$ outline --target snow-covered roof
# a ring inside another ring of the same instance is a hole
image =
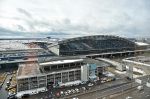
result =
[[[71,60],[64,60],[54,61],[42,63],[39,64],[41,65],[51,65],[60,64],[71,63],[83,61],[83,59],[73,59]]]
[[[10,42],[8,43],[4,42],[0,42],[0,50],[6,50],[19,49],[29,49],[29,47],[23,44],[15,42]]]
[[[36,48],[31,48],[28,46],[20,42],[0,42],[0,51],[14,50],[25,50],[32,49],[36,49]],[[37,48],[37,50],[38,49],[40,48]]]
[[[148,46],[149,44],[148,43],[138,42],[134,42],[139,46]]]
[[[30,76],[34,76],[42,73],[40,72],[38,63],[34,62],[30,63],[31,62],[27,63],[21,63],[20,62],[19,67],[17,75],[17,78],[21,78]]]

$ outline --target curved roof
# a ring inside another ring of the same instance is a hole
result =
[[[51,47],[51,50],[54,50],[55,53],[57,49],[59,49],[58,53],[57,54],[59,53],[59,55],[80,55],[91,54],[100,53],[111,52],[128,51],[135,50],[137,47],[137,45],[133,42],[127,39],[119,37],[120,36],[104,35],[95,35],[91,36],[88,36],[72,38],[63,40],[51,45],[50,47],[57,46],[56,50],[52,49]],[[58,46],[56,45],[60,45]]]
[[[106,35],[93,35],[91,36],[87,36],[72,38],[63,40],[58,42],[58,44],[62,44],[67,43],[74,41],[76,41],[88,39],[98,39],[100,40],[111,39],[109,38],[114,39],[118,39],[126,42],[131,43],[135,45],[137,45],[135,43],[129,40],[118,36]]]

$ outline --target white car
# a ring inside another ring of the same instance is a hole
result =
[[[62,91],[60,91],[60,94],[63,95],[65,93]]]
[[[132,97],[128,96],[127,95],[126,99],[132,99]]]
[[[77,93],[80,92],[78,88],[75,88],[75,90]]]
[[[67,93],[70,94],[71,94],[71,90],[67,90]]]
[[[67,91],[65,91],[65,94],[66,96],[69,95]]]
[[[144,89],[143,86],[139,86],[136,88],[140,91]]]
[[[90,87],[94,85],[93,83],[89,83],[88,86]]]
[[[73,93],[75,93],[77,92],[73,89],[71,89],[72,94]]]

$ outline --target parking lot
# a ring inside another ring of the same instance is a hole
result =
[[[10,70],[4,71],[6,70],[2,71],[1,72],[1,78],[5,79],[4,80],[1,87],[0,92],[0,99],[7,99],[8,96],[11,96],[16,94],[16,69],[12,69]]]
[[[109,72],[105,72],[101,77],[99,80],[95,81],[82,82],[81,84],[66,86],[62,86],[58,88],[54,88],[52,87],[48,88],[48,91],[46,92],[41,92],[38,94],[33,95],[29,96],[29,99],[40,99],[57,98],[65,98],[75,96],[79,94],[85,93],[92,90],[96,90],[98,88],[107,88],[107,87],[123,83],[124,83],[128,82],[124,79],[120,78],[116,75],[113,74]],[[4,86],[3,84],[3,89],[6,94],[4,94],[6,98],[9,96],[10,96],[10,97],[15,95],[16,93],[16,71],[14,70],[15,71],[7,72],[8,76],[9,75],[6,80]],[[4,97],[3,99],[5,99]]]
[[[4,73],[0,73],[0,88],[1,88],[7,76],[7,73],[5,71]]]
[[[6,83],[6,88],[4,89],[8,91],[8,96],[16,95],[17,90],[16,81],[16,71],[13,71],[10,78]]]

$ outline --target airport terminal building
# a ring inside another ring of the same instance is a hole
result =
[[[94,59],[90,59],[83,55],[96,54],[107,53],[116,52],[133,51],[137,49],[138,47],[135,43],[123,38],[122,38],[114,36],[95,35],[97,36],[92,36],[80,37],[64,40],[53,43],[50,45],[48,45],[49,50],[57,55],[58,58],[55,59],[52,56],[51,60],[47,61],[39,62],[40,61],[35,62],[31,62],[19,64],[18,74],[17,79],[18,92],[40,88],[47,88],[52,87],[50,86],[57,87],[64,86],[70,84],[76,84],[80,83],[84,81],[95,80],[99,79],[100,74],[102,74],[105,69],[104,68],[108,66],[110,66],[109,65]],[[82,54],[85,58],[80,58],[80,57],[73,59],[70,57],[77,56],[81,56]],[[65,57],[65,59],[61,58],[59,60],[59,57],[63,57],[61,56]]]
[[[85,81],[85,82],[91,80],[96,80],[100,79],[100,76],[105,70],[109,65],[99,60],[96,60],[96,57],[102,57],[111,58],[109,57],[131,56],[136,54],[140,52],[144,49],[145,49],[145,46],[139,47],[136,43],[131,41],[127,39],[116,36],[102,35],[96,35],[92,36],[89,36],[72,38],[54,42],[50,43],[46,42],[42,43],[38,42],[34,42],[27,44],[22,44],[29,46],[18,54],[17,51],[6,53],[6,51],[1,52],[4,54],[10,54],[10,57],[7,59],[12,58],[13,58],[13,60],[10,61],[6,60],[4,61],[9,63],[14,62],[14,59],[14,57],[18,65],[17,78],[17,92],[19,96],[19,93],[23,94],[22,92],[30,93],[31,90],[49,89],[53,87],[67,86],[69,85],[78,84]],[[44,56],[50,58],[47,60],[43,60]],[[26,52],[26,50],[32,49],[33,51],[31,52]],[[22,59],[19,58],[21,57]]]
[[[94,36],[89,36],[73,38],[64,40],[54,43],[49,46],[49,49],[56,54],[62,56],[66,56],[71,55],[69,56],[78,55],[83,55],[94,54],[105,53],[116,52],[129,51],[133,51],[137,49],[139,49],[139,48],[135,43],[124,38],[123,38],[116,36],[100,35],[96,35]]]

